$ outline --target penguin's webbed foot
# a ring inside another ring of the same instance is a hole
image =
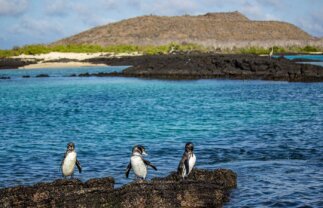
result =
[[[184,177],[180,177],[180,181],[182,182],[187,180],[185,179],[187,178],[185,175]]]
[[[144,182],[145,180],[145,178],[139,177],[137,176],[135,180],[137,182]]]

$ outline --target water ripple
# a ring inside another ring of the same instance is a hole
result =
[[[323,141],[321,137],[323,133],[323,84],[252,81],[229,81],[211,80],[189,81],[165,81],[122,78],[46,78],[38,79],[0,81],[0,187],[32,184],[43,181],[51,181],[60,177],[59,166],[68,141],[74,141],[84,172],[80,174],[76,172],[76,176],[84,181],[90,178],[112,176],[116,178],[117,187],[134,179],[132,173],[130,179],[125,178],[124,171],[129,161],[132,145],[137,144],[144,144],[149,154],[148,159],[158,167],[158,171],[149,170],[149,178],[166,175],[170,172],[176,170],[185,142],[191,141],[196,144],[197,168],[230,168],[238,173],[238,188],[232,192],[232,200],[225,206],[232,207],[322,207],[323,173]]]

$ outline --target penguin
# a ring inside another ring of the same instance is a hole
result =
[[[130,170],[133,169],[134,172],[138,179],[139,178],[145,180],[145,179],[147,175],[147,166],[149,166],[153,168],[153,169],[157,171],[157,168],[151,163],[142,157],[148,154],[145,152],[145,148],[141,145],[135,145],[132,150],[132,153],[129,164],[128,165],[125,174],[127,178],[128,178]]]
[[[189,175],[192,170],[194,166],[196,161],[196,157],[193,151],[194,151],[194,147],[193,143],[189,142],[185,144],[185,151],[180,162],[178,166],[178,170],[177,171],[178,175],[182,177],[183,179]]]
[[[67,144],[67,149],[65,153],[64,158],[61,163],[61,167],[62,175],[65,177],[69,176],[73,177],[75,165],[76,165],[80,174],[82,171],[82,169],[80,163],[77,159],[77,154],[75,151],[75,147],[74,143],[71,142]]]

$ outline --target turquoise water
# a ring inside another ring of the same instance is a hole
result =
[[[117,186],[131,182],[134,178],[132,172],[129,180],[124,175],[133,144],[144,144],[149,154],[147,158],[158,167],[158,171],[149,170],[148,178],[165,176],[176,169],[186,141],[194,141],[197,160],[197,168],[229,168],[238,173],[238,188],[231,193],[231,200],[225,207],[298,207],[302,206],[323,207],[323,83],[296,83],[261,81],[201,80],[195,81],[168,81],[107,77],[103,78],[91,77],[86,78],[70,77],[52,77],[22,79],[0,80],[0,187],[34,184],[38,182],[50,181],[60,178],[59,166],[68,141],[74,141],[83,170],[82,175],[76,172],[75,176],[84,181],[90,178],[112,176],[116,179]]]
[[[72,75],[77,75],[85,73],[95,73],[104,72],[108,73],[113,72],[119,72],[128,67],[126,66],[115,66],[111,67],[103,66],[100,66],[96,67],[89,67],[67,68],[55,68],[47,69],[43,68],[35,69],[19,69],[11,70],[13,69],[4,70],[0,70],[0,77],[9,77],[12,79],[22,78],[24,76],[36,77],[37,75],[46,74],[51,77],[68,77]]]
[[[318,61],[323,62],[323,55],[284,55],[284,58],[292,60],[295,59],[307,59],[314,60]],[[280,56],[273,56],[277,58]]]
[[[313,60],[316,62],[300,62],[298,63],[307,64],[323,66],[323,55],[286,55],[283,57],[290,60],[299,59],[304,59]],[[278,58],[281,56],[274,56],[274,58]]]
[[[308,64],[322,66],[323,68],[323,62],[299,62],[303,64]]]

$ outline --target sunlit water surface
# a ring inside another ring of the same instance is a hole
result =
[[[232,191],[231,200],[225,207],[298,207],[302,206],[323,207],[323,83],[297,83],[258,81],[203,80],[195,81],[168,81],[127,78],[100,78],[52,77],[49,78],[20,78],[0,81],[0,187],[9,187],[19,185],[30,185],[39,182],[52,181],[61,177],[59,166],[68,141],[75,142],[79,160],[83,167],[83,173],[74,175],[83,181],[93,178],[112,176],[116,179],[116,186],[131,182],[134,178],[132,173],[130,179],[125,179],[124,172],[129,161],[132,145],[139,144],[145,145],[149,154],[147,158],[158,167],[158,172],[150,170],[148,178],[167,175],[176,169],[186,141],[194,141],[198,168],[214,169],[219,168],[230,168],[238,174],[238,188]]]

